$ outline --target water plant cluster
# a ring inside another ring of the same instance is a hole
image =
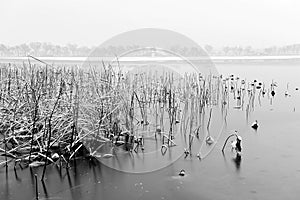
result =
[[[12,162],[14,167],[34,166],[44,166],[43,178],[47,164],[53,163],[60,166],[68,166],[69,162],[77,157],[98,157],[109,156],[99,154],[99,150],[107,143],[118,146],[124,146],[125,151],[138,153],[138,148],[145,151],[145,138],[152,138],[160,142],[161,148],[163,153],[176,144],[177,133],[184,137],[186,148],[184,153],[192,155],[192,145],[195,138],[205,140],[207,144],[212,144],[214,140],[209,131],[212,117],[213,108],[218,108],[225,122],[229,106],[244,110],[247,117],[254,108],[254,102],[267,95],[271,98],[275,95],[275,83],[269,88],[256,80],[248,82],[232,75],[226,78],[218,75],[186,74],[182,76],[168,72],[158,74],[157,72],[137,73],[123,73],[121,67],[117,69],[103,63],[98,67],[83,68],[74,66],[54,66],[43,63],[39,64],[33,64],[29,62],[22,65],[3,64],[0,68],[0,137],[1,165],[7,166]],[[199,137],[205,128],[206,130],[205,137]]]

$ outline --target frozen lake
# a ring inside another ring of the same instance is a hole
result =
[[[227,76],[233,74],[249,81],[257,80],[269,85],[273,82],[277,82],[276,94],[272,104],[267,96],[259,102],[255,101],[255,111],[246,119],[244,110],[233,109],[233,103],[230,107],[226,124],[222,129],[221,136],[209,155],[202,160],[192,157],[186,157],[182,156],[170,165],[157,171],[137,174],[118,171],[98,162],[93,163],[78,160],[69,171],[64,170],[60,171],[56,166],[49,166],[46,173],[45,185],[39,184],[40,199],[76,199],[80,200],[97,199],[143,199],[147,200],[174,199],[211,199],[215,200],[222,199],[271,199],[298,199],[300,195],[300,161],[299,157],[300,131],[300,91],[295,89],[300,87],[300,64],[280,64],[217,64],[216,66],[220,74]],[[11,167],[7,173],[3,166],[0,170],[0,199],[16,199],[35,199],[34,173],[41,174],[43,169],[18,169],[16,174]],[[243,150],[241,158],[237,157],[228,147],[223,155],[221,151],[225,138],[236,129],[243,138]],[[258,120],[260,125],[257,131],[252,129],[251,125],[254,120]],[[182,168],[186,171],[186,176],[182,177],[177,175]],[[220,127],[214,127],[211,131],[219,131]],[[290,97],[284,95],[288,89]],[[142,166],[142,161],[137,163]],[[216,126],[221,123],[215,122]]]

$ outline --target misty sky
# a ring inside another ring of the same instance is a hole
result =
[[[176,0],[104,0],[80,0],[0,0],[0,44],[13,45],[35,41],[46,42],[64,45],[70,43],[91,46],[98,45],[112,36],[130,30],[149,27],[170,29],[181,33],[196,41],[201,45],[208,44],[219,47],[228,45],[233,46],[237,45],[259,47],[267,47],[273,45],[284,45],[296,43],[300,43],[300,0],[198,0],[192,1],[186,0],[182,1]]]

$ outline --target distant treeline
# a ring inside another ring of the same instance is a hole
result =
[[[66,56],[73,56],[77,57],[82,56],[89,56],[91,52],[96,48],[94,47],[79,46],[75,44],[70,44],[63,46],[59,45],[55,45],[50,43],[32,42],[32,43],[13,46],[8,46],[0,43],[0,57],[9,56],[25,56],[29,55],[36,56]],[[226,46],[222,48],[215,48],[210,45],[205,45],[204,49],[209,55],[216,56],[246,56],[269,55],[300,55],[300,44],[292,44],[294,45],[279,46],[281,47],[275,46],[266,48],[258,49],[253,48],[250,46],[243,47],[241,46]],[[138,46],[133,45],[131,46],[110,46],[106,48],[97,48],[97,55],[105,56],[118,55],[124,52],[132,50],[138,48]],[[205,54],[204,50],[194,47],[190,48],[178,46],[173,46],[171,50],[183,56],[197,56]],[[140,53],[136,52],[137,56],[141,55],[146,56],[145,52]]]

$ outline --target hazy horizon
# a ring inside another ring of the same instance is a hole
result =
[[[300,30],[297,26],[300,22],[297,13],[300,7],[300,3],[296,0],[279,0],[275,1],[267,0],[240,1],[234,0],[224,1],[220,0],[202,1],[182,1],[178,2],[170,1],[140,1],[136,0],[130,1],[98,1],[94,0],[82,1],[72,1],[68,0],[62,1],[55,0],[49,1],[27,0],[29,1],[5,0],[1,4],[0,22],[2,27],[0,34],[0,43],[7,45],[16,45],[38,41],[61,45],[70,44],[77,44],[81,46],[96,46],[109,39],[113,36],[126,31],[142,28],[162,28],[172,30],[188,36],[200,45],[208,44],[218,48],[224,46],[251,46],[255,48],[263,48],[275,45],[279,46],[300,43]]]

